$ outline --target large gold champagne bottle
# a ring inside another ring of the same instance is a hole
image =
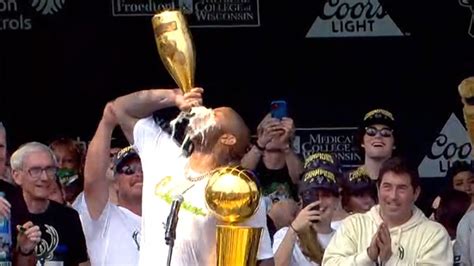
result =
[[[177,84],[180,89],[185,93],[190,91],[194,86],[195,60],[195,53],[191,35],[184,16],[181,11],[175,10],[167,10],[154,15],[152,19],[152,23],[155,35],[155,39],[160,57],[166,68]]]

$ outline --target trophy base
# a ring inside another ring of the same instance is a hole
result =
[[[217,228],[217,266],[255,266],[257,262],[257,255],[261,234],[263,228],[259,228],[240,226],[218,225]]]

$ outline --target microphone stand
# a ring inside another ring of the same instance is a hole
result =
[[[173,251],[174,243],[174,239],[172,240],[168,243],[169,247],[167,261],[167,266],[170,266],[171,264],[171,260]]]
[[[167,231],[165,239],[166,244],[169,246],[168,253],[167,262],[167,266],[170,266],[171,264],[172,255],[173,251],[174,243],[176,237],[175,230],[176,228],[171,225],[171,227],[169,231]],[[170,219],[170,217],[174,214],[170,214],[168,219]]]
[[[169,246],[167,262],[167,266],[171,265],[172,254],[173,252],[174,242],[176,238],[176,228],[178,220],[178,215],[181,204],[183,200],[183,196],[179,195],[172,201],[170,213],[167,219],[167,221],[165,229],[165,241],[168,246]]]

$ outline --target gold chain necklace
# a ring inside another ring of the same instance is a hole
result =
[[[192,171],[196,173],[196,172],[190,169],[189,162],[185,167],[185,169],[184,174],[186,179],[192,182],[197,182],[202,180],[210,175],[211,171],[208,171],[204,173],[198,175],[194,175],[194,176],[189,172]]]

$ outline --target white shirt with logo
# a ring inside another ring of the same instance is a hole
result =
[[[171,265],[176,266],[205,265],[216,265],[216,227],[219,222],[208,210],[205,201],[205,188],[207,184],[207,178],[194,182],[188,181],[184,176],[184,170],[188,160],[183,154],[178,144],[154,122],[153,118],[149,117],[138,121],[134,129],[134,145],[140,156],[144,173],[142,209],[142,232],[140,256],[140,265],[167,265],[168,247],[165,242],[165,226],[173,198],[177,195],[182,195],[184,199],[180,209],[172,257]],[[266,224],[266,217],[264,204],[262,199],[255,215],[245,222],[246,226],[260,227],[264,229],[261,237],[257,258],[264,259],[273,257],[270,238]]]
[[[86,240],[87,247],[91,265],[97,266],[110,265],[133,266],[138,265],[139,253],[139,246],[141,234],[141,217],[127,209],[108,202],[100,216],[97,220],[93,220],[90,216],[86,203],[85,198],[81,197],[81,201],[74,205],[80,216]]]

